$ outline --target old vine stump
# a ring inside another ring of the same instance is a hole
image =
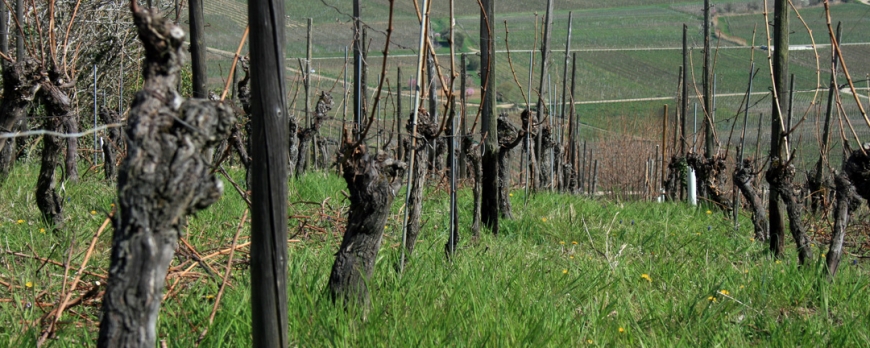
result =
[[[347,184],[350,195],[350,205],[345,233],[330,274],[329,289],[333,301],[340,301],[367,306],[369,299],[368,284],[372,274],[382,238],[385,224],[393,201],[402,183],[402,179],[406,166],[403,162],[394,160],[381,151],[375,156],[368,154],[365,146],[361,145],[351,150],[342,164],[343,176]],[[351,142],[348,136],[344,144],[346,150]]]
[[[181,48],[185,33],[168,19],[139,8],[134,1],[131,5],[134,21],[146,55],[143,64],[144,87],[135,95],[126,130],[128,153],[121,164],[118,174],[118,215],[115,219],[109,278],[103,301],[103,314],[100,325],[98,347],[155,347],[156,326],[166,273],[187,215],[208,207],[222,195],[222,184],[210,171],[211,150],[228,135],[234,120],[232,110],[223,104],[202,100],[183,100],[176,91],[181,65]]]

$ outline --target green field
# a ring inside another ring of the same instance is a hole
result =
[[[301,346],[452,346],[456,345],[613,346],[792,346],[801,345],[870,346],[867,333],[870,287],[866,250],[857,248],[867,237],[850,231],[848,249],[836,281],[827,281],[820,258],[805,267],[798,267],[794,247],[788,243],[784,260],[774,261],[746,227],[736,232],[727,218],[680,204],[624,203],[552,194],[535,194],[524,208],[522,190],[513,192],[514,220],[502,222],[502,234],[496,238],[486,234],[477,242],[469,241],[470,190],[459,191],[462,241],[455,262],[447,262],[443,257],[447,202],[444,191],[432,191],[424,205],[424,231],[406,273],[398,275],[393,268],[399,257],[401,202],[395,201],[371,283],[372,305],[364,321],[357,313],[332,304],[325,289],[329,271],[344,228],[340,221],[346,208],[343,180],[331,175],[313,173],[290,183],[290,226],[296,242],[290,244],[288,275],[290,344]],[[35,165],[21,164],[0,189],[0,212],[4,253],[0,258],[0,346],[32,346],[40,330],[39,319],[59,298],[64,268],[19,255],[44,257],[77,267],[95,231],[107,214],[116,191],[89,172],[81,183],[65,185],[67,227],[55,232],[41,222],[33,200]],[[197,265],[178,285],[162,309],[157,334],[171,347],[190,347],[205,327],[221,281]],[[248,346],[251,338],[247,247],[236,253],[231,282],[202,345],[208,347]],[[228,247],[245,207],[237,194],[228,191],[220,201],[191,219],[183,238],[203,255]],[[57,338],[48,342],[54,347],[90,346],[96,340],[99,300],[70,308],[60,322]],[[108,264],[111,230],[101,236],[86,271],[105,275]],[[812,222],[815,256],[824,255],[828,224]],[[171,266],[192,265],[188,249],[182,247]],[[227,260],[225,255],[206,261],[223,275]],[[102,279],[85,274],[78,295]],[[243,228],[240,243],[246,241],[250,230]],[[318,211],[335,218],[318,218]],[[319,202],[330,199],[322,211]],[[741,225],[752,226],[743,216]]]

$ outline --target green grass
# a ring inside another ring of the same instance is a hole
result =
[[[326,231],[302,230],[308,237],[290,245],[288,303],[291,345],[308,346],[606,346],[724,346],[869,345],[870,312],[867,264],[846,256],[836,281],[826,282],[819,258],[807,267],[797,267],[794,246],[788,245],[783,261],[773,261],[762,244],[752,241],[746,227],[736,232],[725,217],[681,204],[618,203],[554,194],[535,194],[524,207],[522,191],[513,192],[514,220],[504,221],[498,238],[486,234],[477,242],[469,242],[470,191],[459,191],[463,240],[453,264],[443,258],[447,204],[445,192],[430,192],[424,205],[424,231],[406,273],[399,275],[393,269],[399,257],[401,202],[395,202],[371,283],[372,305],[364,321],[357,312],[332,305],[324,288],[343,227],[332,220],[307,218],[306,222]],[[20,164],[0,189],[0,210],[3,248],[63,261],[73,243],[72,264],[78,266],[86,245],[108,211],[116,191],[91,173],[78,184],[65,184],[67,227],[59,232],[38,232],[43,226],[33,202],[34,166]],[[0,346],[32,345],[39,332],[38,318],[49,309],[24,305],[46,290],[40,302],[55,303],[62,281],[62,269],[30,259],[3,254],[0,260],[0,279],[13,287],[0,287],[0,299],[14,299],[0,304]],[[204,276],[192,281],[162,306],[158,336],[172,347],[191,347],[206,323],[220,280]],[[237,347],[251,344],[248,267],[239,264],[203,345],[209,347]],[[228,191],[220,201],[190,220],[185,237],[202,253],[228,246],[245,206],[227,184]],[[290,184],[290,215],[313,216],[328,197],[327,215],[346,208],[341,178],[314,172]],[[84,320],[98,321],[99,306],[74,306],[77,315],[65,314],[53,347],[92,346],[98,329]],[[109,232],[102,236],[87,270],[103,274],[108,266]],[[211,266],[223,271],[226,259],[219,258]],[[817,256],[826,250],[816,239],[813,249]],[[291,219],[292,234],[302,221]],[[90,284],[96,279],[87,275],[82,279]],[[741,216],[742,227],[752,225]]]

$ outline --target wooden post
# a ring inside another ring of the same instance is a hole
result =
[[[813,213],[817,212],[820,207],[827,198],[826,194],[828,190],[825,184],[829,175],[825,169],[828,165],[828,159],[830,136],[831,117],[833,112],[835,93],[838,93],[836,81],[836,77],[839,60],[837,54],[837,50],[832,50],[832,69],[829,86],[828,97],[822,135],[819,160],[817,162],[812,177],[808,182],[812,195],[812,209]],[[841,37],[841,22],[838,22],[836,34],[836,40],[839,44]]]
[[[16,26],[15,30],[16,34],[16,56],[18,61],[23,61],[27,54],[24,46],[23,27],[20,28]],[[24,7],[24,0],[16,0],[15,15],[16,20],[20,25],[24,25],[24,17],[23,13]]]
[[[465,139],[467,136],[467,100],[466,83],[467,79],[466,56],[464,52],[460,57],[460,68],[461,72],[460,77],[460,108],[459,112],[460,120],[460,131],[461,139]],[[460,156],[459,163],[459,173],[461,180],[467,177],[467,169],[466,156]],[[462,146],[460,153],[464,154],[467,150],[464,145],[465,141],[460,141],[460,146]]]
[[[287,232],[287,129],[284,74],[284,0],[249,0],[248,13],[250,32],[252,113],[251,126],[251,180],[252,184],[251,235],[251,271],[252,347],[287,347],[289,340],[287,334]]]
[[[396,113],[395,117],[397,118],[396,125],[396,135],[397,143],[396,160],[404,160],[404,151],[405,149],[402,142],[402,105],[402,97],[401,93],[403,84],[401,67],[397,67],[397,82]]]
[[[363,43],[361,37],[362,34],[360,18],[360,0],[353,0],[353,52],[354,58],[353,65],[354,73],[353,77],[354,89],[353,100],[354,110],[355,134],[358,136],[361,132],[362,118],[364,115],[362,111],[362,93],[365,88],[362,73],[362,47]]]
[[[9,38],[8,40],[9,29],[8,25],[9,19],[9,13],[8,9],[4,5],[0,11],[0,52],[1,52],[9,57]]]
[[[771,145],[770,156],[783,160],[787,160],[783,158],[782,119],[782,110],[787,110],[787,88],[789,40],[788,21],[788,0],[775,0],[774,27],[773,47],[769,48],[773,51],[773,81],[775,94],[772,100]],[[769,203],[770,243],[770,249],[776,257],[780,257],[784,248],[784,232],[785,224],[781,204],[781,200],[775,189],[771,189]]]
[[[548,0],[547,5],[546,16],[544,24],[544,31],[541,48],[541,64],[540,77],[538,89],[538,99],[536,104],[537,122],[540,124],[544,119],[544,111],[546,108],[544,97],[549,91],[545,91],[545,86],[548,87],[546,80],[549,60],[550,40],[553,17],[552,19],[554,5],[553,0]],[[543,131],[538,131],[536,138],[536,155],[539,165],[539,170],[537,181],[540,187],[547,187],[549,180],[549,156],[547,156],[543,148]]]
[[[667,144],[666,140],[667,134],[668,109],[668,105],[664,104],[663,109],[663,113],[662,126],[663,124],[662,133],[661,158],[661,162],[660,166],[661,176],[659,181],[660,185],[664,186],[664,182],[666,178],[666,174],[667,148]],[[660,191],[656,193],[657,197],[662,192]]]
[[[712,62],[710,23],[711,23],[710,13],[711,11],[710,0],[704,0],[704,62],[703,66],[704,110],[705,142],[705,156],[708,160],[713,158],[714,143],[712,118],[713,116],[713,99]]]
[[[562,93],[561,100],[562,98],[560,115],[564,120],[566,104],[569,101],[566,99],[567,85],[567,76],[571,42],[573,21],[573,12],[569,10],[568,26],[568,30],[565,47],[565,51],[564,64],[562,76]],[[574,71],[572,68],[572,90],[571,101],[573,101]],[[572,132],[570,128],[572,126],[569,118],[569,141],[571,141]],[[574,62],[576,62],[576,55],[574,55]],[[571,116],[573,118],[573,111]],[[573,102],[572,105],[572,111],[573,109]],[[573,150],[572,155],[573,157]]]
[[[482,157],[483,174],[481,179],[482,185],[482,209],[481,214],[482,222],[490,229],[493,234],[497,235],[499,230],[498,175],[498,149],[497,118],[495,107],[496,76],[495,71],[495,29],[494,25],[495,5],[495,0],[482,0],[483,6],[480,18],[481,65],[480,74],[483,81],[484,89],[482,108],[481,136],[486,149]]]
[[[594,170],[592,174],[591,195],[594,198],[597,192],[598,178],[598,160],[594,160]]]
[[[189,0],[190,44],[192,75],[193,98],[207,98],[207,77],[206,54],[206,48],[204,40],[204,29],[203,6],[202,0]]]
[[[304,108],[306,124],[306,128],[311,126],[311,93],[310,89],[311,85],[311,71],[312,49],[312,30],[313,18],[307,18],[306,53],[305,70],[303,73],[303,83],[305,95]],[[316,168],[317,162],[317,141],[318,135],[315,133],[311,138],[309,146],[311,150],[310,153],[303,154],[304,156],[312,158],[311,159],[312,166]],[[309,166],[305,166],[303,170]]]
[[[573,169],[575,174],[573,183],[569,183],[569,187],[572,187],[575,192],[579,189],[580,175],[577,164],[577,131],[574,99],[576,84],[576,53],[572,54],[571,83],[569,119],[568,125],[569,141],[569,162]],[[584,143],[584,152],[585,150],[585,141]]]
[[[682,67],[683,74],[682,78],[681,99],[680,97],[681,104],[680,113],[682,120],[681,133],[681,145],[680,152],[684,157],[688,152],[688,137],[687,139],[688,129],[688,106],[689,94],[688,83],[689,81],[688,76],[689,74],[687,32],[687,24],[683,25]]]

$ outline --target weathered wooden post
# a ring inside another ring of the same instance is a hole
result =
[[[704,52],[703,77],[704,99],[704,115],[705,137],[705,158],[709,160],[713,158],[714,154],[713,115],[714,110],[713,101],[714,95],[713,88],[712,55],[710,26],[711,22],[710,14],[711,10],[710,0],[704,0]]]
[[[202,0],[189,0],[190,44],[192,75],[193,98],[207,98],[207,87],[206,46],[204,40],[204,28],[203,5]]]
[[[788,52],[789,39],[788,24],[788,0],[775,0],[773,47],[771,48],[773,57],[773,89],[774,97],[772,101],[771,144],[770,154],[772,161],[775,157],[778,162],[784,163],[788,160],[783,157],[783,143],[782,130],[783,126],[782,111],[788,109],[787,100]],[[780,257],[784,249],[785,225],[780,199],[777,190],[771,189],[769,202],[770,242],[770,249],[776,257]]]
[[[825,206],[828,198],[828,191],[831,185],[830,181],[830,176],[827,170],[830,136],[831,117],[833,112],[835,93],[838,93],[836,81],[836,77],[839,60],[837,54],[837,50],[832,50],[832,68],[829,86],[826,110],[820,149],[820,156],[817,162],[814,170],[808,178],[808,185],[810,189],[812,198],[811,205],[812,212],[816,213],[820,207]],[[836,34],[836,40],[839,44],[841,37],[841,23],[838,23]]]
[[[495,104],[496,77],[495,70],[495,43],[496,39],[494,30],[495,0],[483,0],[483,6],[480,18],[481,66],[481,76],[485,91],[483,95],[482,112],[482,126],[480,130],[483,143],[488,151],[483,152],[482,161],[483,172],[482,183],[482,207],[481,216],[483,224],[489,228],[493,234],[498,234],[499,226],[498,181],[498,151],[493,150],[498,148],[497,119]]]
[[[279,0],[250,0],[248,4],[248,14],[250,29],[252,114],[251,125],[251,180],[252,184],[251,245],[251,275],[252,325],[253,347],[287,347],[287,282],[286,275],[287,253],[287,146],[287,119],[285,102],[284,65],[284,2]]]
[[[547,71],[549,62],[550,36],[551,38],[553,9],[554,5],[553,0],[548,0],[545,20],[543,37],[541,47],[541,66],[538,90],[538,97],[536,105],[537,119],[537,123],[540,124],[544,121],[544,110],[548,109],[543,96],[550,92],[544,89],[548,86],[547,81]],[[539,164],[538,168],[539,170],[537,181],[541,188],[549,188],[550,176],[550,162],[548,153],[544,148],[543,131],[538,131],[536,138],[536,157]]]

